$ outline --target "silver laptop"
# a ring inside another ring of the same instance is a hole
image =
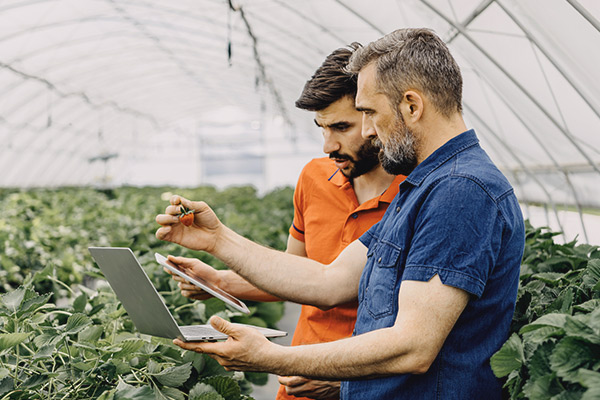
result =
[[[207,325],[178,326],[175,320],[133,253],[129,248],[99,247],[90,247],[89,251],[119,299],[138,330],[145,334],[172,339],[179,338],[185,341],[210,341],[227,339],[228,336]],[[258,330],[267,337],[276,337],[287,336],[286,332],[257,326],[247,325]]]

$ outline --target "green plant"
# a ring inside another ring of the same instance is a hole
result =
[[[526,245],[522,264],[516,309],[511,328],[511,336],[504,345],[491,359],[492,370],[499,377],[506,377],[505,388],[510,399],[577,399],[588,400],[600,398],[600,252],[598,246],[583,244],[577,245],[575,241],[565,244],[555,244],[552,237],[558,235],[543,228],[535,229],[527,224]]]
[[[226,399],[230,400],[249,399],[247,393],[252,389],[243,374],[226,372],[213,360],[206,356],[182,350],[167,340],[133,333],[133,325],[112,292],[107,288],[96,291],[84,288],[65,308],[49,303],[50,294],[40,295],[32,289],[34,281],[45,280],[49,271],[44,271],[25,281],[23,286],[3,295],[0,300],[0,399],[115,399]]]
[[[124,246],[133,250],[179,323],[186,325],[206,322],[214,313],[232,321],[274,327],[283,314],[283,303],[247,303],[251,312],[248,316],[227,309],[223,302],[215,299],[199,302],[182,297],[176,283],[154,262],[153,252],[198,258],[218,268],[225,266],[210,255],[191,251],[170,243],[158,241],[153,234],[158,228],[153,219],[168,206],[169,188],[122,188],[106,190],[82,188],[0,190],[0,293],[9,305],[0,315],[0,382],[0,398],[39,399],[94,398],[104,392],[102,399],[143,398],[151,392],[158,398],[180,398],[177,390],[186,398],[218,399],[217,394],[204,393],[212,385],[225,399],[238,399],[227,389],[232,383],[222,384],[206,380],[209,376],[220,375],[232,379],[244,395],[251,391],[251,383],[265,384],[266,374],[231,375],[210,358],[198,356],[192,360],[169,342],[137,335],[133,326],[109,288],[94,289],[104,279],[87,251],[88,246]],[[288,229],[293,217],[292,188],[282,188],[260,197],[253,187],[239,187],[219,191],[211,186],[175,191],[187,198],[209,202],[223,222],[247,237],[264,245],[281,250],[285,249]],[[180,386],[168,386],[156,376],[169,368],[175,368],[179,377],[189,372],[190,379]],[[113,351],[122,344],[139,348],[128,352]],[[195,389],[191,382],[203,384]]]

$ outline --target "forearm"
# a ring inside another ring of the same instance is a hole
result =
[[[316,379],[339,380],[380,377],[406,373],[424,373],[429,365],[426,358],[420,350],[418,340],[407,335],[402,335],[399,329],[392,327],[333,342],[312,345],[285,347],[274,345],[268,356],[264,370],[281,375],[299,375]]]
[[[335,296],[335,286],[339,286],[327,279],[327,270],[326,266],[313,260],[267,248],[250,241],[224,226],[221,233],[212,254],[224,261],[230,268],[246,280],[261,290],[279,298],[303,304],[309,304],[317,306],[327,306],[332,300],[328,293]]]
[[[281,301],[282,299],[266,292],[256,287],[239,275],[233,271],[219,271],[221,275],[221,282],[218,286],[227,292],[238,298],[246,300],[265,302]]]

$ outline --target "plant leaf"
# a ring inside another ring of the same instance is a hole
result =
[[[68,317],[64,333],[69,334],[74,334],[80,332],[88,326],[92,324],[92,320],[84,314],[80,313],[75,313]]]
[[[200,382],[195,385],[189,392],[189,400],[225,400],[216,390],[213,386]]]
[[[513,333],[506,343],[502,347],[502,348],[491,357],[490,362],[493,371],[497,378],[504,377],[514,370],[518,370],[522,365],[524,361],[523,344],[517,334]]]
[[[19,309],[25,295],[25,287],[19,287],[13,291],[3,294],[0,298],[0,300],[5,309],[7,309],[11,314],[15,314]]]
[[[539,328],[545,326],[551,326],[559,328],[563,328],[566,320],[567,316],[566,314],[558,313],[551,313],[542,316],[536,320],[529,324],[524,326],[519,333],[523,333],[531,331]]]
[[[550,357],[550,364],[554,372],[560,377],[568,381],[577,381],[577,370],[581,367],[585,367],[596,359],[590,345],[586,342],[577,338],[571,337],[565,337],[558,343]]]
[[[159,392],[161,397],[165,399],[170,400],[185,400],[185,394],[181,391],[177,389],[170,387],[165,387],[161,388],[155,387],[155,392],[157,395],[157,400],[158,398]]]
[[[14,388],[14,381],[12,377],[8,376],[0,380],[0,396],[1,396],[13,390]]]
[[[10,333],[0,334],[0,351],[2,351],[16,346],[26,340],[27,340],[31,333],[21,332],[23,333]]]
[[[202,379],[202,383],[208,384],[215,388],[220,395],[226,400],[238,400],[241,394],[241,390],[237,382],[232,379],[232,378],[224,376],[214,376]]]
[[[153,375],[161,384],[165,386],[176,387],[183,385],[187,380],[190,376],[192,368],[192,363],[186,363],[184,364],[167,368],[159,373]]]
[[[117,386],[116,391],[114,395],[114,400],[146,400],[154,398],[154,391],[148,386],[135,387],[124,382],[120,380]]]

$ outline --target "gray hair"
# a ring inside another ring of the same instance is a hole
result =
[[[456,113],[462,113],[462,78],[460,70],[445,43],[431,30],[423,28],[406,28],[392,32],[362,48],[357,49],[350,58],[346,71],[353,75],[372,62],[376,63],[376,83],[379,91],[386,95],[395,110],[407,90],[417,90],[429,97],[435,107],[442,115],[449,117]]]

